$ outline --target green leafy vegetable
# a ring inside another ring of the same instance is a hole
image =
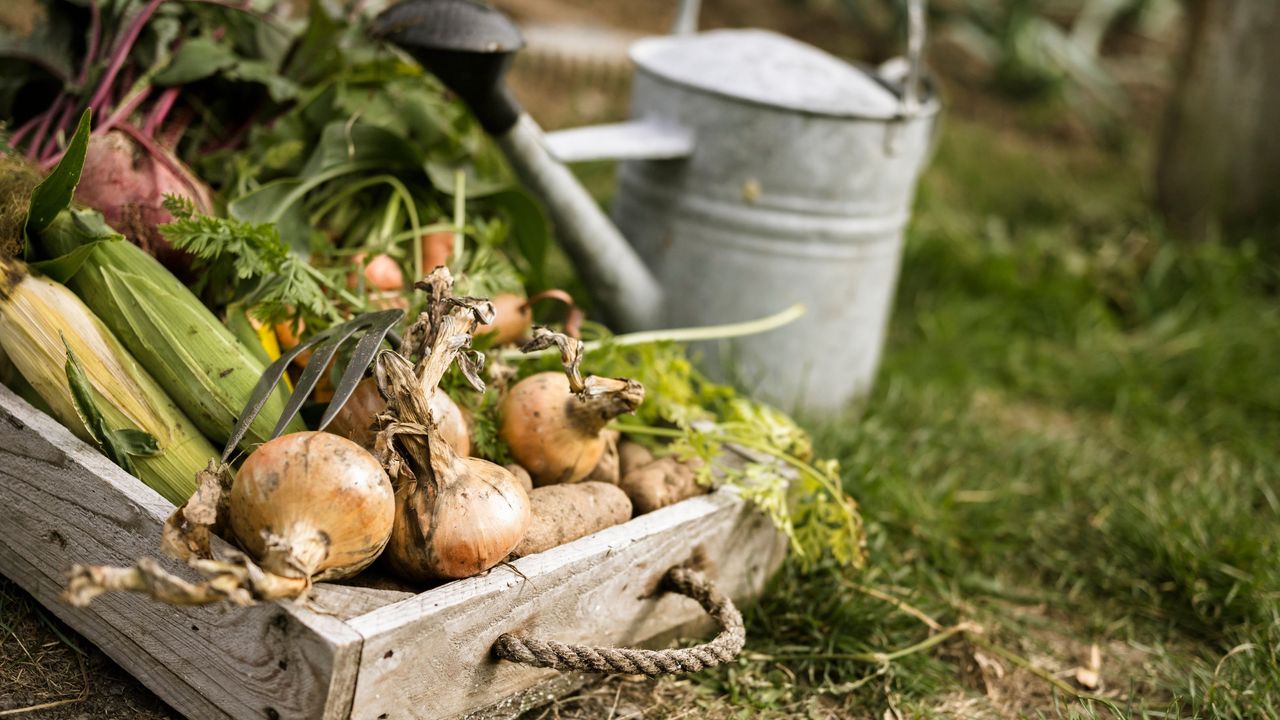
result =
[[[167,67],[155,76],[154,81],[157,85],[179,85],[192,82],[206,78],[236,65],[238,58],[234,52],[227,44],[205,37],[188,39],[175,54]]]
[[[57,282],[65,284],[76,274],[90,257],[101,242],[122,241],[123,237],[89,240],[86,244],[77,246],[74,250],[64,255],[49,260],[29,263],[29,265]]]
[[[264,86],[273,101],[282,103],[296,98],[301,93],[301,89],[294,82],[278,74],[276,68],[271,64],[265,61],[255,60],[240,60],[226,70],[226,74],[229,79],[260,84]]]
[[[113,443],[129,456],[140,457],[150,457],[158,455],[161,451],[157,440],[153,435],[138,429],[125,428],[114,430],[109,433]]]
[[[524,190],[513,188],[493,194],[485,200],[506,215],[511,234],[519,251],[527,264],[526,275],[530,285],[537,287],[544,285],[546,259],[552,242],[551,229],[546,217],[536,202]]]
[[[782,412],[741,396],[730,387],[710,382],[694,368],[680,345],[668,342],[626,347],[606,346],[589,354],[584,364],[596,374],[637,379],[646,386],[646,399],[634,417],[616,423],[620,431],[641,437],[660,437],[671,441],[670,450],[683,459],[698,458],[704,461],[697,478],[703,485],[729,485],[767,514],[788,539],[801,565],[808,566],[827,555],[845,566],[863,567],[865,534],[856,502],[843,492],[838,465],[834,460],[813,460],[809,436]],[[739,468],[722,460],[731,447],[749,456]]]
[[[476,218],[470,229],[475,240],[470,249],[465,251],[461,264],[464,269],[455,285],[458,295],[491,298],[502,292],[524,293],[524,279],[502,248],[507,232],[505,223]]]
[[[175,246],[197,257],[199,277],[196,288],[201,293],[227,288],[237,288],[235,299],[247,306],[258,320],[271,323],[281,322],[299,315],[311,320],[332,321],[340,320],[342,316],[325,292],[323,276],[290,250],[280,237],[274,225],[269,223],[253,223],[232,219],[198,215],[189,199],[166,195],[165,206],[176,219],[161,227],[162,234]]]
[[[299,83],[316,83],[335,73],[341,69],[341,56],[333,51],[340,41],[342,28],[331,18],[325,9],[322,2],[309,3],[308,23],[304,32],[290,56],[283,73]]]
[[[472,419],[471,430],[472,454],[502,465],[515,462],[506,443],[500,436],[497,411],[500,400],[499,392],[474,393],[460,372],[452,372],[442,385],[448,387],[446,391],[467,413]]]

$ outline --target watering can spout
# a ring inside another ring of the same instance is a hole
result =
[[[517,27],[501,11],[472,0],[407,0],[389,8],[376,19],[371,33],[409,53],[466,103],[486,132],[493,136],[522,182],[542,200],[557,229],[557,233],[591,293],[616,328],[625,331],[659,327],[663,320],[663,300],[660,286],[643,261],[572,174],[550,151],[539,125],[519,107],[502,82],[513,55],[525,44]]]

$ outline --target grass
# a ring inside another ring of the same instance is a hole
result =
[[[812,423],[819,450],[840,460],[847,489],[861,501],[869,529],[871,566],[857,578],[829,569],[806,575],[787,567],[749,617],[749,645],[740,663],[691,683],[666,683],[651,689],[645,717],[678,717],[693,707],[707,717],[1172,717],[1239,718],[1280,717],[1280,386],[1280,262],[1276,238],[1236,238],[1192,246],[1169,239],[1146,208],[1141,188],[1146,162],[1137,145],[1117,155],[1045,142],[951,118],[923,186],[909,238],[887,352],[876,390],[859,413],[836,422]],[[609,711],[623,680],[556,708],[557,713]],[[1095,644],[1101,656],[1102,687],[1088,690],[1074,681]],[[966,631],[940,637],[963,622]]]

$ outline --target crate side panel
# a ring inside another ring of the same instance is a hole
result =
[[[157,557],[161,524],[173,507],[137,480],[125,474],[54,421],[0,386],[0,570],[175,708],[192,718],[344,717],[349,710],[361,637],[340,621],[280,603],[244,608],[175,608],[127,593],[102,596],[85,609],[71,608],[58,599],[71,563],[127,565],[143,555]],[[167,561],[167,568],[185,574],[181,565]]]
[[[560,547],[522,559],[478,577],[452,583],[350,621],[365,638],[352,718],[364,719],[451,718],[490,707],[556,676],[555,672],[492,659],[489,648],[500,633],[507,632],[574,643],[602,645],[639,645],[706,616],[693,600],[670,594],[654,594],[667,569],[693,559],[727,594],[740,599],[758,594],[786,554],[784,542],[767,519],[724,491],[686,501]]]

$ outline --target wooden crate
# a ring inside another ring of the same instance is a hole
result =
[[[493,659],[488,649],[501,632],[596,645],[660,645],[689,627],[706,628],[703,611],[690,598],[653,592],[667,569],[694,558],[723,591],[740,601],[759,593],[784,556],[786,543],[763,516],[726,491],[694,498],[488,573],[417,593],[320,583],[309,608],[281,602],[248,607],[176,608],[132,594],[104,595],[82,610],[57,600],[72,562],[125,565],[142,556],[157,556],[161,526],[174,507],[58,424],[0,385],[0,570],[177,710],[193,718],[340,718],[381,719],[509,716],[579,684],[580,678]],[[179,563],[166,562],[171,571],[188,574]]]

